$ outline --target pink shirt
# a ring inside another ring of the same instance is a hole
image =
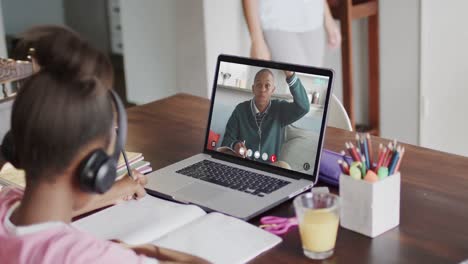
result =
[[[14,208],[16,208],[21,200],[23,193],[21,189],[7,187],[0,190],[0,263],[87,263],[156,263],[156,260],[135,254],[132,250],[126,249],[119,245],[111,242],[97,239],[91,235],[78,230],[69,225],[62,222],[51,222],[38,224],[27,226],[15,226],[10,222],[9,218]]]

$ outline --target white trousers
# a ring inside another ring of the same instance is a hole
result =
[[[322,67],[325,53],[325,32],[323,27],[320,27],[314,30],[306,32],[290,32],[275,30],[265,30],[263,33],[267,44],[270,50],[273,61],[284,62],[296,64],[300,64],[309,66]]]

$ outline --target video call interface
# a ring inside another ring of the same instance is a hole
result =
[[[329,76],[327,76],[265,68],[229,62],[221,62],[219,69],[207,144],[208,149],[261,163],[267,164],[311,175],[314,173],[324,111],[324,106],[328,91]]]

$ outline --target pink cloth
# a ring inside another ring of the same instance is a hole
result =
[[[9,188],[3,188],[0,192],[0,263],[65,263],[143,263],[147,258],[137,255],[132,251],[111,242],[97,239],[91,235],[78,230],[69,225],[65,224],[40,231],[22,235],[11,234],[4,224],[6,215],[10,207],[22,198],[24,192],[17,188]]]

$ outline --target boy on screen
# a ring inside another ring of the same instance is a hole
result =
[[[234,110],[227,123],[223,141],[221,145],[233,149],[239,156],[267,163],[275,163],[281,150],[283,140],[283,131],[284,127],[298,120],[309,112],[310,106],[306,91],[301,82],[294,72],[285,71],[286,79],[291,93],[293,97],[293,102],[275,99],[270,99],[276,88],[273,72],[265,68],[256,73],[252,87],[254,97],[250,100],[238,104]]]

